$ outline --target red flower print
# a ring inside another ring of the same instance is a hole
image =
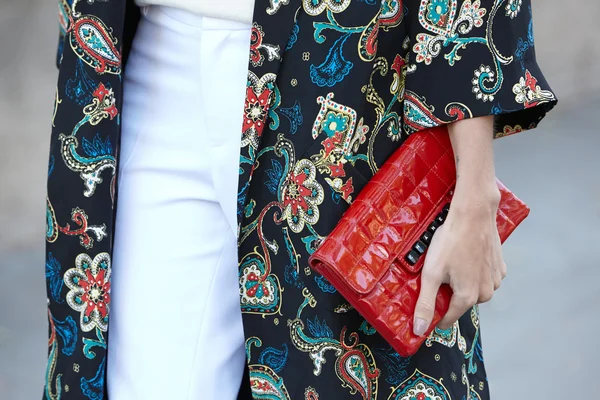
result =
[[[286,219],[292,231],[296,233],[300,232],[304,227],[305,223],[314,224],[318,221],[319,215],[318,205],[322,204],[324,197],[324,192],[323,188],[316,180],[316,166],[306,158],[298,161],[293,169],[289,174],[284,185],[282,187],[280,195],[281,207],[283,210],[281,220]]]
[[[250,60],[253,65],[262,65],[263,58],[259,51],[259,49],[262,44],[264,34],[261,28],[255,24],[254,24],[252,28],[251,34],[250,55]]]
[[[336,149],[336,144],[337,146],[338,142],[335,138],[336,137],[327,137],[322,143],[323,146],[325,151],[325,157],[327,157],[330,155],[332,151]]]
[[[260,137],[263,129],[269,107],[269,101],[272,91],[271,89],[266,88],[259,94],[257,94],[252,86],[248,86],[247,90],[244,110],[245,112],[243,124],[243,132],[253,129],[257,132],[257,136]]]
[[[86,271],[87,281],[80,281],[80,285],[85,292],[80,299],[86,303],[85,314],[88,318],[94,310],[98,310],[102,318],[106,317],[108,313],[107,305],[110,303],[110,283],[105,281],[105,270],[100,270],[96,276],[93,276],[91,271],[89,269]]]
[[[537,79],[531,75],[531,74],[528,69],[526,72],[525,84],[530,90],[535,91],[536,91],[537,87]]]
[[[246,295],[250,297],[256,297],[261,300],[264,296],[269,296],[270,292],[267,286],[262,282],[260,278],[255,272],[251,272],[247,277],[246,288]]]
[[[95,107],[93,109],[91,113],[93,114],[94,112],[101,111],[101,116],[97,121],[95,118],[92,124],[98,123],[102,118],[108,117],[112,120],[118,115],[118,111],[115,105],[115,100],[114,93],[111,89],[107,89],[103,83],[99,83],[98,87],[96,89],[93,93],[94,98],[96,99],[94,102]]]
[[[111,120],[118,115],[118,111],[114,104],[104,109],[105,112],[107,112]]]
[[[555,97],[553,93],[547,90],[543,90],[538,84],[538,80],[531,74],[529,70],[526,70],[525,77],[521,77],[518,82],[513,87],[513,92],[515,95],[515,102],[523,104],[527,109],[549,101],[555,101]]]
[[[306,173],[303,172],[298,175],[291,174],[286,187],[283,202],[284,207],[291,206],[292,215],[297,215],[300,209],[308,212],[308,205],[305,199],[305,196],[309,196],[311,192],[307,187],[303,186],[307,178]]]
[[[110,294],[110,287],[111,260],[109,253],[100,253],[93,259],[88,255],[84,253],[78,255],[75,261],[75,267],[70,269],[65,272],[64,279],[65,285],[70,289],[67,295],[67,302],[69,306],[80,313],[80,324],[81,328],[84,332],[88,332],[96,328],[106,332],[108,325],[108,319],[110,303],[111,299]]]
[[[393,63],[391,68],[399,75],[401,75],[401,70],[405,63],[404,59],[398,55],[396,55],[396,56]]]
[[[106,88],[103,83],[100,83],[97,88],[93,93],[93,96],[97,98],[101,102],[103,101],[105,96],[108,94],[108,90]]]
[[[348,201],[354,191],[354,189],[352,181],[352,177],[350,177],[345,184],[341,186],[340,191],[344,200]]]
[[[344,164],[340,162],[336,163],[338,164],[330,165],[329,168],[329,173],[332,178],[341,177],[347,176],[346,175],[344,168]]]

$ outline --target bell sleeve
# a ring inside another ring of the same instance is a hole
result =
[[[408,50],[405,84],[404,109],[404,128],[407,134],[467,118],[494,115],[494,138],[501,137],[534,128],[556,104],[557,100],[537,64],[534,47],[531,0],[405,0],[407,24],[407,40],[404,45]]]

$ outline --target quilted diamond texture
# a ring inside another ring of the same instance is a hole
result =
[[[456,174],[453,152],[446,127],[438,127],[428,131],[412,134],[401,147],[391,156],[360,193],[333,230],[309,260],[311,267],[321,273],[392,346],[401,356],[409,356],[415,353],[427,337],[414,336],[412,323],[414,311],[420,288],[420,272],[425,257],[421,256],[416,264],[412,265],[404,258],[435,218],[451,200]],[[529,213],[529,208],[498,181],[501,197],[497,219],[500,236],[503,242]],[[443,285],[438,293],[434,318],[427,335],[431,332],[447,311],[452,293],[448,285]]]

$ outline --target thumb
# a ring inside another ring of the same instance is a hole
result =
[[[413,329],[414,334],[418,336],[423,336],[428,330],[431,324],[434,315],[437,295],[437,294],[442,283],[441,275],[431,269],[436,267],[428,263],[426,258],[421,277],[421,287],[414,314]]]

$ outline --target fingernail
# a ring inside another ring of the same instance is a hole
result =
[[[427,329],[429,325],[427,321],[421,318],[415,318],[414,325],[414,334],[418,336],[423,336],[427,330]]]

